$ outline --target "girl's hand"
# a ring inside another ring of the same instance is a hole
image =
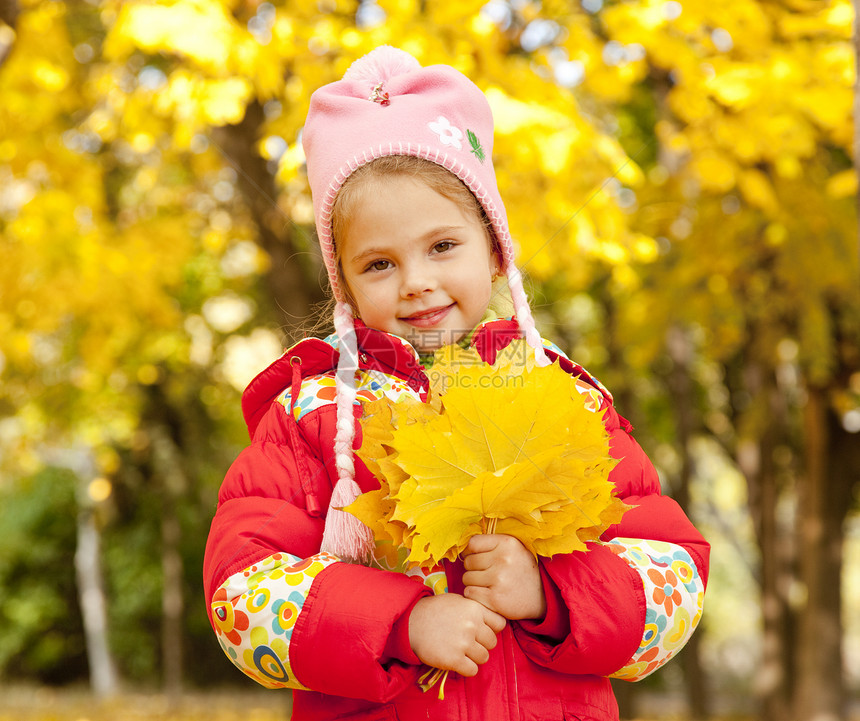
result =
[[[537,561],[521,542],[512,536],[494,534],[490,535],[477,535],[472,537],[463,555],[466,572],[463,576],[464,596],[477,602],[511,620],[540,619],[546,615],[546,601]]]
[[[476,676],[479,667],[489,659],[489,651],[497,645],[497,634],[501,632],[507,622],[504,618],[475,601],[469,600],[458,594],[447,593],[441,595],[424,597],[416,603],[410,615],[408,627],[410,644],[414,652],[423,663],[436,668],[453,671],[465,676]]]

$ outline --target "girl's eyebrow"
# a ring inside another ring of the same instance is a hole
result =
[[[359,254],[350,259],[350,263],[357,263],[368,257],[376,255],[382,255],[386,254],[385,249],[381,248],[371,247]]]
[[[465,227],[461,225],[447,225],[434,227],[415,240],[417,243],[426,242],[435,237],[453,232],[462,230]],[[350,263],[357,263],[367,257],[379,254],[384,255],[391,252],[388,248],[375,246],[369,248],[358,254],[350,259]]]

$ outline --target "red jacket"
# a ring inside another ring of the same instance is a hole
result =
[[[207,545],[204,573],[208,612],[223,649],[238,667],[264,686],[295,688],[293,719],[588,719],[613,721],[619,716],[608,678],[613,675],[634,680],[650,673],[681,649],[700,618],[707,576],[709,547],[674,501],[662,495],[655,469],[630,434],[630,425],[614,411],[609,394],[581,368],[554,352],[548,352],[590,392],[610,434],[612,456],[621,459],[611,475],[620,497],[635,506],[588,551],[539,559],[548,609],[544,620],[508,622],[487,662],[472,679],[450,673],[442,701],[434,689],[424,694],[415,681],[424,670],[408,646],[408,614],[417,600],[442,583],[451,592],[462,592],[462,564],[454,563],[429,578],[382,569],[396,566],[391,559],[379,558],[378,568],[348,564],[320,551],[324,517],[336,477],[332,450],[335,427],[334,380],[338,351],[326,341],[308,338],[290,349],[251,383],[243,396],[243,409],[252,441],[232,466],[222,486]],[[428,380],[412,348],[399,338],[357,325],[361,374],[358,399],[426,393]],[[487,363],[519,333],[514,321],[491,321],[475,332],[473,343]],[[365,492],[379,485],[356,457],[356,481]]]

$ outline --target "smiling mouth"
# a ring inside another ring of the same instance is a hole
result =
[[[434,308],[407,316],[399,319],[403,322],[416,327],[430,327],[440,322],[451,310],[455,305],[453,302],[451,305]]]

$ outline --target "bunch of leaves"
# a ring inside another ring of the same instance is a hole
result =
[[[607,479],[616,462],[609,454],[609,440],[601,415],[588,407],[575,379],[556,364],[538,367],[525,341],[516,341],[498,354],[495,364],[483,363],[475,352],[450,345],[436,353],[428,401],[380,399],[365,405],[362,419],[363,439],[358,455],[380,482],[380,489],[362,494],[347,510],[372,528],[375,537],[409,549],[408,563],[426,568],[457,557],[475,534],[493,532],[517,537],[536,557],[581,551],[612,524],[618,522],[627,508],[613,493],[614,485]]]

